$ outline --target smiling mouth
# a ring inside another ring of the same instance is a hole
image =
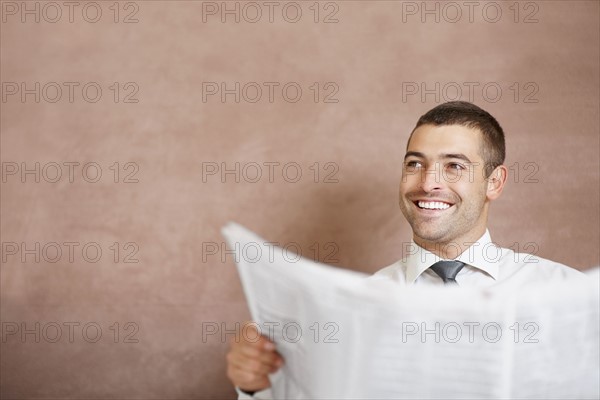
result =
[[[415,201],[414,203],[418,208],[428,210],[445,210],[453,206],[453,205],[448,203],[437,201],[425,201],[419,200],[421,201]]]

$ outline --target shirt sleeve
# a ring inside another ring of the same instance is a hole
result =
[[[267,389],[260,391],[255,392],[252,396],[244,392],[237,387],[236,386],[236,390],[238,394],[238,400],[271,400],[273,399],[271,389]]]

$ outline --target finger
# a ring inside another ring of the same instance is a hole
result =
[[[238,352],[230,352],[227,356],[228,363],[233,366],[242,370],[261,374],[265,375],[272,372],[277,369],[277,363],[273,361],[271,357],[259,356],[261,357],[249,357],[242,353]]]
[[[251,359],[256,359],[263,363],[275,367],[280,367],[283,363],[283,357],[276,351],[270,351],[258,350],[254,348],[241,348],[241,356]]]
[[[267,374],[261,374],[250,371],[243,370],[233,366],[228,367],[228,376],[235,386],[237,386],[247,391],[255,391],[265,389],[271,386],[269,378]]]
[[[235,386],[239,387],[244,390],[249,391],[256,391],[265,389],[271,386],[268,376],[244,370],[238,368],[233,366],[229,366],[227,372],[227,376]]]
[[[273,353],[276,348],[276,344],[267,337],[263,335],[258,335],[252,336],[242,335],[242,339],[234,342],[230,340],[231,349],[236,351],[240,351],[247,355],[251,357],[257,357],[261,354]]]
[[[240,343],[245,344],[252,347],[262,348],[266,350],[275,350],[275,344],[266,336],[261,334],[261,330],[257,329],[254,323],[244,325],[244,327],[241,331],[241,338],[236,338]]]

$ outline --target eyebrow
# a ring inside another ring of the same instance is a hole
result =
[[[424,154],[420,152],[410,151],[408,151],[405,155],[404,159],[405,159],[412,156],[420,158],[425,158]]]
[[[465,155],[461,153],[445,153],[440,155],[440,158],[445,159],[459,159],[464,161],[468,163],[472,163],[472,161]],[[405,159],[412,156],[414,157],[421,158],[426,158],[424,154],[420,152],[412,151],[408,151],[403,159],[407,160]]]

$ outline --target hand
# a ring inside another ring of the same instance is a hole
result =
[[[234,339],[230,339],[230,350],[226,357],[228,365],[227,370],[227,375],[233,384],[244,391],[253,392],[269,388],[271,384],[268,377],[268,373],[273,373],[277,371],[283,363],[283,359],[280,354],[275,351],[275,344],[264,336],[260,336],[254,324],[246,323],[238,342]]]

